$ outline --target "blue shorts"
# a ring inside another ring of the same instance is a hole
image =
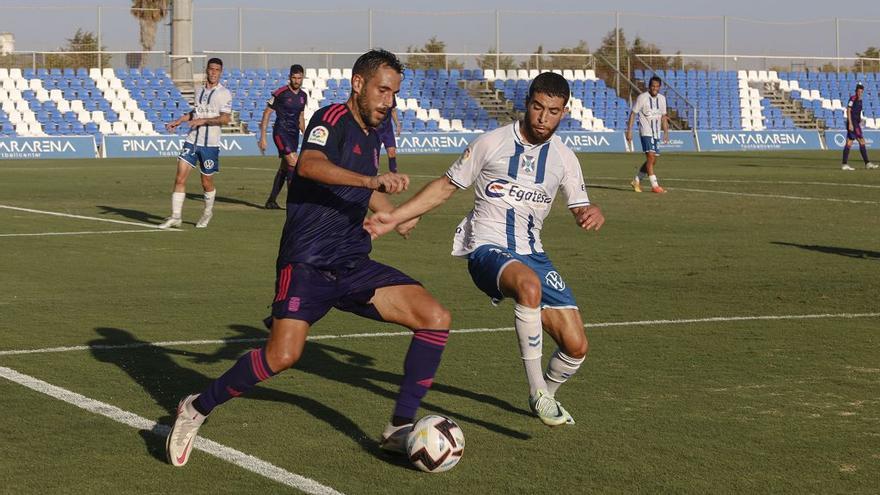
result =
[[[518,261],[523,263],[534,271],[541,281],[542,291],[541,308],[568,308],[577,309],[577,304],[572,292],[545,253],[541,253],[529,255],[521,255],[504,248],[493,245],[484,245],[479,247],[468,256],[468,270],[476,286],[496,302],[504,298],[499,287],[500,276],[504,268],[510,263]]]
[[[641,144],[644,153],[652,153],[658,156],[660,155],[659,144],[659,139],[649,136],[640,136]]]
[[[847,130],[847,140],[857,140],[863,138],[863,133],[860,125],[853,126],[853,131]]]
[[[292,133],[279,133],[273,132],[273,140],[278,151],[278,156],[282,158],[287,155],[297,152],[299,144],[299,131]]]
[[[402,285],[421,285],[420,283],[396,269],[369,259],[365,258],[351,268],[335,270],[323,270],[308,264],[298,263],[285,265],[276,275],[276,296],[272,306],[272,317],[301,320],[312,324],[322,318],[334,307],[341,310],[379,321],[385,321],[370,301],[376,290],[383,287]]]
[[[195,168],[198,164],[201,174],[209,176],[219,172],[220,165],[219,160],[219,147],[215,147],[197,146],[191,143],[185,142],[178,158],[188,163],[191,167]]]

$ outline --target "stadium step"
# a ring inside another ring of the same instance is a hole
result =
[[[519,115],[513,109],[513,104],[505,98],[499,91],[495,90],[493,83],[485,81],[460,81],[459,84],[463,86],[471,97],[488,113],[489,117],[497,120],[500,126],[517,119]]]
[[[777,87],[779,86],[775,83],[759,84],[757,87],[762,97],[770,101],[772,105],[781,110],[782,114],[792,120],[796,127],[803,129],[824,129],[824,122],[817,120],[811,111],[804,109],[801,103],[793,100]]]

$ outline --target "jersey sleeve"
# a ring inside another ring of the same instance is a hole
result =
[[[309,121],[301,148],[301,152],[308,150],[315,150],[324,153],[330,161],[337,164],[341,162],[342,146],[345,136],[343,120],[339,117],[349,110],[338,109],[342,105],[333,105],[318,110]]]
[[[644,99],[643,99],[640,94],[636,99],[631,110],[632,113],[637,114],[641,112]]]
[[[219,94],[220,100],[217,107],[220,114],[232,114],[232,98],[231,93],[228,89],[224,88],[224,90]]]
[[[469,144],[458,158],[447,171],[446,175],[455,186],[461,189],[465,189],[471,186],[476,179],[482,169],[485,158],[485,153],[486,141],[482,135]]]
[[[266,103],[267,107],[272,109],[275,110],[275,95],[276,94],[272,93]]]
[[[855,101],[855,97],[850,97],[849,102],[848,100],[847,106],[848,108],[852,108],[854,104]]]
[[[569,150],[563,156],[563,170],[564,174],[561,184],[561,188],[567,199],[567,208],[573,208],[591,205],[588,195],[580,164],[575,154]]]
[[[661,115],[666,115],[667,113],[667,101],[664,95],[659,95],[661,96],[659,108]]]

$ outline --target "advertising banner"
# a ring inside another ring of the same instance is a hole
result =
[[[166,136],[114,136],[106,135],[103,142],[103,156],[108,158],[129,157],[173,157],[179,154],[185,140],[185,136],[170,135]],[[220,156],[257,156],[261,154],[254,134],[228,134],[221,135],[220,146]],[[274,151],[274,148],[266,152]]]
[[[822,150],[821,140],[817,131],[788,130],[780,131],[697,131],[697,137],[702,151],[765,151],[788,150]]]
[[[93,136],[81,136],[61,137],[55,136],[53,137],[0,137],[0,159],[58,159],[81,158],[96,158],[95,140]]]

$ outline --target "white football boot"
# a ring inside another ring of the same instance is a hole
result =
[[[169,463],[176,467],[183,467],[187,462],[191,452],[193,443],[200,427],[204,422],[206,417],[197,411],[192,404],[199,395],[191,395],[181,400],[178,406],[176,420],[166,440],[166,453]]]

